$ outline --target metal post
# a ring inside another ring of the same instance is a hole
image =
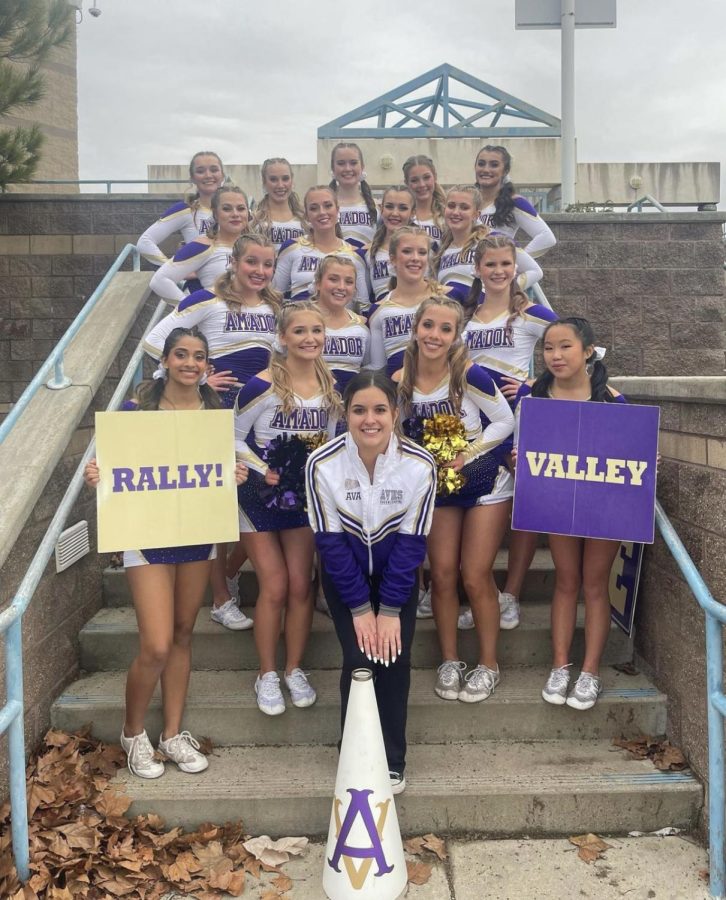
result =
[[[724,828],[724,728],[722,716],[713,701],[717,697],[723,694],[723,665],[722,624],[713,616],[706,612],[706,640],[707,692],[709,776],[709,833],[710,891],[713,898],[723,898],[726,887],[725,875]]]
[[[60,350],[54,364],[54,375],[47,383],[47,387],[52,390],[60,390],[64,389],[72,384],[71,379],[66,376],[64,372],[64,352]]]
[[[25,763],[23,703],[22,629],[20,616],[8,627],[6,641],[6,660],[7,700],[20,706],[8,729],[8,741],[10,772],[11,826],[13,853],[19,879],[24,883],[30,877],[29,862],[29,847]]]
[[[574,67],[575,39],[575,0],[561,0],[561,127],[562,131],[561,144],[561,206],[563,210],[576,202],[576,159],[575,126]]]

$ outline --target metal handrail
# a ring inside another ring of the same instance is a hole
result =
[[[11,603],[0,614],[0,635],[7,633],[5,644],[6,676],[6,703],[0,709],[0,734],[8,731],[9,767],[9,787],[11,807],[12,847],[18,876],[24,883],[30,876],[24,734],[23,664],[22,659],[22,618],[32,599],[48,563],[54,552],[54,548],[83,485],[83,469],[95,450],[95,439],[93,437],[79,464]],[[113,410],[119,407],[131,384],[140,380],[144,356],[143,337],[135,350],[106,409]],[[144,337],[167,311],[166,302],[160,301],[147,327]],[[62,340],[78,331],[75,321]],[[48,370],[52,364],[52,355],[40,371]],[[120,264],[118,259],[111,268],[117,271]],[[85,313],[88,303],[79,314],[79,318]],[[105,277],[100,284],[107,284],[110,279]]]
[[[19,418],[44,382],[51,390],[61,390],[71,386],[72,382],[64,373],[64,353],[73,338],[87,319],[114,276],[128,257],[132,254],[133,264],[133,271],[140,271],[140,255],[135,245],[127,243],[77,315],[76,317],[17,401],[16,401],[0,426],[0,444],[4,441]],[[53,377],[49,381],[45,381],[52,367],[54,371]]]
[[[23,184],[36,185],[69,185],[106,184],[106,193],[111,194],[111,186],[117,184],[162,184],[189,185],[189,179],[148,179],[84,179],[80,180],[64,179],[34,180],[11,185],[15,187]]]
[[[629,204],[626,209],[626,212],[630,212],[634,211],[641,212],[643,211],[643,206],[652,206],[661,212],[667,212],[666,208],[657,200],[649,194],[646,194]]]
[[[709,811],[709,890],[712,897],[721,900],[726,897],[726,848],[724,844],[726,816],[724,805],[725,788],[724,775],[724,720],[726,716],[726,696],[723,690],[723,627],[726,623],[726,606],[715,600],[659,502],[656,502],[656,522],[666,545],[669,549],[706,617],[706,665],[707,687]]]

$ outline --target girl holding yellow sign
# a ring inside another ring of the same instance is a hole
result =
[[[139,631],[139,651],[128,672],[126,687],[126,712],[120,742],[127,754],[129,771],[142,778],[156,778],[164,774],[164,763],[154,758],[154,750],[144,728],[144,719],[156,685],[161,680],[164,725],[158,747],[160,753],[186,773],[198,773],[208,768],[208,762],[190,733],[181,729],[191,666],[191,636],[209,576],[214,544],[124,551],[124,564],[132,593]],[[134,399],[123,406],[127,410],[161,410],[180,411],[220,408],[216,392],[203,382],[208,362],[207,339],[196,329],[176,328],[167,336],[161,356],[159,376],[140,385]],[[84,475],[87,484],[96,487],[102,476],[95,458],[87,464]],[[247,481],[248,469],[239,462],[235,471],[237,484]]]

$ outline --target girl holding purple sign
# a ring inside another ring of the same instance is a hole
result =
[[[404,431],[429,449],[447,444],[454,453],[439,468],[439,492],[427,549],[431,565],[432,603],[443,659],[439,667],[435,691],[442,699],[478,702],[488,698],[500,680],[497,653],[500,613],[492,568],[509,518],[512,476],[501,465],[492,451],[511,435],[515,421],[507,402],[485,370],[469,361],[462,339],[463,309],[459,302],[448,297],[433,297],[424,301],[415,314],[411,338],[405,350],[403,368],[393,378],[399,382]],[[460,572],[471,603],[479,641],[478,664],[464,677],[467,664],[458,658],[457,621],[459,610],[457,583]]]
[[[549,544],[555,567],[555,588],[552,601],[551,622],[553,653],[553,667],[542,692],[543,699],[550,704],[566,705],[579,710],[587,710],[594,706],[601,691],[599,672],[600,661],[610,632],[610,601],[608,587],[611,567],[620,545],[618,541],[549,534]],[[624,397],[607,385],[607,369],[601,360],[602,351],[595,347],[595,337],[590,323],[583,318],[571,317],[550,324],[545,330],[543,351],[546,370],[537,379],[531,389],[532,396],[565,400],[605,402],[626,402]],[[582,586],[585,602],[585,653],[581,673],[570,691],[570,651],[575,629],[578,598]],[[523,395],[530,389],[522,388]]]
[[[161,680],[164,725],[158,748],[163,757],[175,763],[184,773],[198,773],[208,768],[208,761],[189,731],[180,731],[191,669],[191,637],[209,577],[214,544],[124,551],[124,565],[132,594],[139,632],[139,651],[127,674],[125,719],[120,741],[127,755],[129,770],[138,777],[152,779],[164,775],[164,764],[154,757],[154,750],[144,728],[144,719],[157,683]],[[171,331],[164,343],[158,377],[139,386],[134,400],[125,404],[123,410],[180,411],[220,408],[219,396],[204,382],[208,363],[208,346],[205,336],[198,330],[178,327]],[[96,488],[102,476],[95,458],[86,465],[84,476],[86,483]],[[238,484],[246,480],[249,470],[239,462],[234,473]]]

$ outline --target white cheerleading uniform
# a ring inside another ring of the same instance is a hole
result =
[[[476,364],[471,364],[466,373],[466,382],[459,415],[464,425],[466,439],[469,445],[463,453],[464,463],[463,475],[467,475],[467,468],[488,466],[493,473],[491,488],[472,500],[461,498],[463,502],[455,495],[445,498],[438,498],[437,505],[467,506],[485,505],[510,499],[513,494],[513,480],[510,473],[499,464],[498,457],[492,452],[512,435],[514,428],[514,417],[507,402],[488,373]],[[425,394],[415,387],[411,403],[411,415],[420,420],[430,418],[438,414],[456,415],[456,411],[449,399],[449,379],[447,376],[432,392]]]
[[[511,326],[507,327],[509,312],[505,311],[495,319],[487,323],[480,322],[475,315],[465,326],[462,338],[472,361],[485,368],[500,388],[504,376],[524,381],[529,375],[529,368],[536,343],[542,336],[547,326],[559,318],[553,310],[537,304],[531,304],[513,320]]]
[[[435,252],[443,237],[444,232],[444,228],[435,222],[433,219],[421,220],[416,219],[413,223],[425,231],[430,236],[432,243],[432,248]]]
[[[364,318],[348,310],[349,323],[340,328],[332,328],[326,324],[323,358],[331,369],[337,390],[341,395],[345,387],[352,377],[359,372],[367,356],[370,337],[370,333]]]
[[[283,245],[278,256],[273,282],[275,289],[283,293],[286,299],[297,301],[309,299],[314,291],[314,276],[320,261],[328,254],[352,259],[356,269],[356,300],[365,308],[369,303],[369,295],[364,264],[360,257],[350,245],[341,240],[337,249],[331,253],[326,253],[315,247],[306,236]]]
[[[267,368],[276,331],[276,317],[272,307],[265,303],[252,307],[241,306],[239,313],[230,309],[226,302],[210,291],[202,290],[185,297],[174,311],[159,322],[144,339],[144,350],[155,359],[160,359],[165,341],[173,329],[179,327],[190,328],[196,325],[206,338],[209,346],[209,357],[217,371],[231,371],[238,382],[244,384],[255,374]],[[223,405],[228,408],[234,406],[236,390],[229,390],[220,394]]]
[[[184,298],[185,292],[177,285],[195,272],[202,287],[208,290],[212,288],[216,279],[226,271],[232,261],[232,247],[215,242],[209,244],[199,241],[192,241],[179,249],[172,260],[165,262],[153,275],[150,282],[151,289],[161,298],[176,305]]]
[[[137,248],[142,256],[150,262],[158,266],[167,262],[168,258],[159,247],[161,243],[175,233],[181,233],[184,243],[188,243],[201,236],[205,235],[213,220],[212,209],[200,207],[193,210],[185,201],[179,201],[166,210],[159,219],[148,228],[139,238],[137,242]]]
[[[373,238],[376,226],[376,222],[372,218],[367,206],[363,203],[350,206],[340,206],[338,219],[344,239],[354,248],[358,249],[370,244]]]
[[[255,230],[269,238],[273,245],[276,257],[284,243],[294,241],[305,235],[305,229],[302,222],[296,217],[284,222],[272,221],[260,221],[255,224]]]
[[[343,434],[311,454],[306,467],[306,484],[309,518],[323,565],[334,580],[342,601],[356,616],[371,610],[369,577],[380,578],[380,609],[383,614],[397,615],[408,599],[415,582],[417,568],[425,558],[426,538],[431,526],[436,486],[436,466],[429,453],[410,441],[392,435],[387,450],[377,458],[372,482],[350,434]]]
[[[391,275],[389,270],[390,258],[388,249],[381,248],[376,252],[375,259],[371,258],[370,251],[370,245],[358,251],[366,264],[370,284],[371,284],[374,302],[379,303],[389,292],[389,284]]]
[[[404,350],[409,341],[412,330],[413,320],[420,303],[413,306],[402,306],[389,296],[374,307],[369,320],[370,336],[370,350],[367,366],[372,369],[386,369],[386,373],[389,377],[402,367]]]
[[[461,247],[451,246],[443,252],[440,260],[438,272],[438,279],[441,284],[447,287],[449,296],[463,303],[468,295],[475,277],[474,258],[476,245],[463,252]],[[516,254],[517,283],[522,290],[526,290],[540,281],[543,276],[543,272],[541,268],[529,254],[522,250],[517,249]]]
[[[532,257],[537,257],[556,244],[556,239],[552,231],[539,215],[534,207],[524,198],[516,195],[513,199],[514,207],[513,212],[514,224],[505,224],[501,223],[494,225],[492,221],[495,213],[495,204],[490,205],[481,210],[479,217],[479,221],[497,232],[513,239],[520,228],[531,238],[523,249]]]

